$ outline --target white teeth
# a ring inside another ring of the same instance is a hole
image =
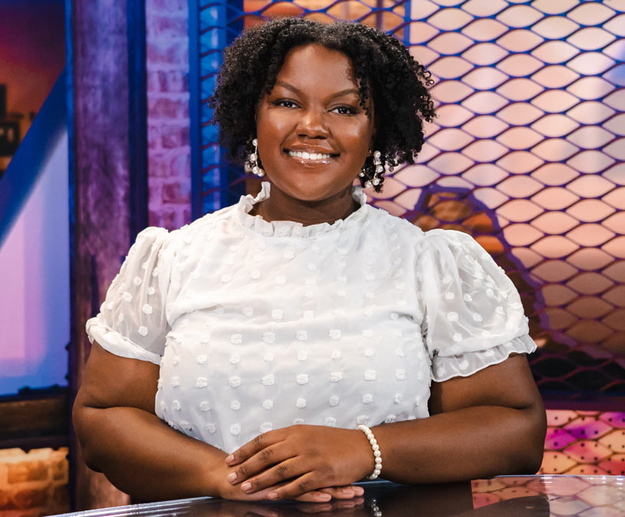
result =
[[[292,157],[300,158],[301,159],[314,161],[325,160],[329,160],[332,156],[329,154],[315,153],[311,153],[303,151],[289,151],[288,154]]]

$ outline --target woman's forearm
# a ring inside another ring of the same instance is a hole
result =
[[[544,411],[541,406],[518,409],[495,406],[475,406],[439,414],[423,419],[384,425],[372,428],[381,449],[383,461],[382,478],[403,483],[438,483],[481,478],[505,474],[533,474],[539,469],[542,460],[544,433]]]
[[[95,408],[91,407],[81,407],[74,410],[74,421],[87,465],[95,470],[103,472],[116,487],[138,499],[147,501],[210,495],[219,495],[219,482],[224,482],[226,477],[225,452],[179,433],[168,426],[155,415],[141,409],[128,407]]]

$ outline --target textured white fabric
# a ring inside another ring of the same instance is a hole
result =
[[[109,290],[99,315],[87,322],[88,335],[111,353],[161,364],[156,402],[157,415],[178,430],[230,452],[264,431],[299,423],[355,428],[360,424],[368,425],[426,417],[431,382],[472,374],[484,367],[501,362],[512,352],[524,353],[534,351],[518,294],[509,279],[472,238],[460,232],[436,230],[425,233],[406,221],[367,205],[360,188],[353,193],[362,206],[345,220],[305,227],[290,221],[269,222],[248,214],[255,202],[269,197],[268,183],[257,197],[243,196],[240,202],[173,232],[150,228],[141,233]]]

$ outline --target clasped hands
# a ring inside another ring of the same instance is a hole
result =
[[[373,471],[373,456],[367,439],[361,431],[309,425],[296,425],[261,434],[225,458],[227,469],[227,483],[221,496],[229,499],[268,500],[292,499],[308,502],[326,502],[332,499],[350,499],[362,496],[364,492],[363,487],[352,485]]]

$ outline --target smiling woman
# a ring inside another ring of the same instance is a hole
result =
[[[318,501],[359,498],[364,492],[356,481],[380,477],[404,483],[448,482],[508,473],[534,472],[540,465],[545,426],[544,410],[524,355],[535,350],[515,287],[484,250],[464,233],[436,230],[425,233],[409,223],[368,205],[361,186],[381,189],[385,168],[412,161],[423,145],[422,121],[435,116],[427,89],[428,74],[396,39],[369,27],[347,23],[328,25],[296,19],[280,19],[246,32],[228,49],[212,103],[222,140],[234,159],[248,162],[253,172],[267,178],[258,197],[243,196],[237,205],[218,211],[172,233],[152,227],[141,233],[108,292],[100,314],[86,323],[94,343],[74,409],[74,422],[88,464],[106,474],[120,488],[143,500],[209,495],[241,500],[290,499]]]

